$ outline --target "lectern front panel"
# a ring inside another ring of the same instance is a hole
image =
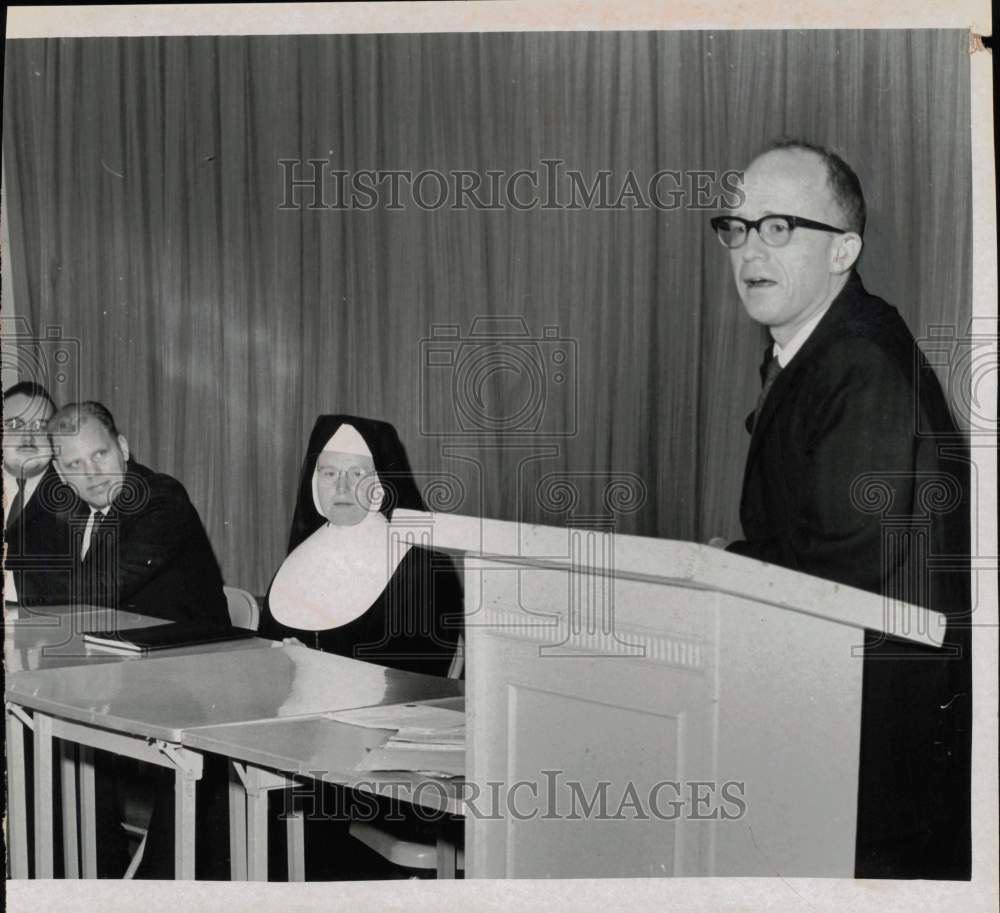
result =
[[[714,769],[715,685],[708,637],[713,629],[712,594],[694,593],[690,602],[705,604],[694,625],[688,611],[665,605],[662,586],[632,581],[617,581],[616,596],[639,606],[666,626],[674,615],[676,633],[633,625],[620,631],[602,632],[598,611],[569,621],[568,605],[582,590],[599,591],[602,581],[574,581],[566,571],[533,569],[520,575],[508,564],[470,574],[467,595],[476,610],[467,623],[468,651],[469,777],[484,795],[496,795],[496,817],[467,816],[467,873],[479,877],[587,877],[701,875],[708,865],[710,831],[705,820],[692,820],[690,782],[711,783]],[[706,786],[699,793],[702,813],[722,800]]]
[[[466,815],[468,875],[475,877],[745,876],[852,876],[860,712],[861,660],[851,651],[863,634],[846,624],[677,581],[656,582],[479,559],[466,576],[468,660],[468,780],[492,800],[485,815]]]

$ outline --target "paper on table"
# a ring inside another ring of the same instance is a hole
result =
[[[465,725],[464,697],[456,697],[432,701],[370,707],[327,713],[326,717],[333,720],[367,728],[406,730],[411,728],[421,730],[421,739],[428,739],[440,732],[446,734],[454,733]]]
[[[362,761],[355,767],[355,771],[412,771],[435,776],[454,777],[464,776],[465,770],[465,758],[464,751],[420,749],[387,745],[370,750]]]
[[[392,742],[448,744],[464,745],[465,737],[465,722],[449,729],[436,729],[420,727],[405,727],[397,731],[392,738]]]

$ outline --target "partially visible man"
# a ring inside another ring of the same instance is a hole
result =
[[[110,606],[177,621],[196,621],[227,625],[229,621],[221,573],[203,525],[183,486],[172,477],[153,471],[131,459],[129,446],[106,407],[94,401],[64,406],[48,422],[56,471],[80,498],[72,512],[78,566],[67,601]]]
[[[761,371],[763,386],[755,412],[746,421],[751,434],[740,509],[745,539],[728,545],[729,550],[929,608],[948,615],[944,651],[931,651],[869,633],[865,643],[856,871],[858,877],[970,878],[970,774],[971,676],[969,628],[967,458],[941,387],[896,309],[866,292],[855,269],[861,250],[867,210],[858,177],[839,156],[802,141],[779,143],[754,160],[745,173],[743,204],[711,223],[730,256],[738,293],[750,317],[769,328],[771,338]]]
[[[56,407],[44,386],[26,380],[10,387],[3,395],[3,463],[5,546],[4,602],[37,605],[51,602],[59,589],[64,589],[72,563],[68,527],[61,513],[69,502],[69,495],[51,463],[51,451],[46,425]],[[53,590],[54,576],[62,574],[64,585]]]

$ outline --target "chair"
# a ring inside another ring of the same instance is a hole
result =
[[[462,635],[459,635],[456,645],[456,650],[447,674],[447,678],[452,679],[458,679],[462,678],[464,670],[464,641]]]
[[[260,608],[256,598],[247,591],[237,587],[223,586],[231,623],[235,627],[247,628],[254,631],[258,630],[260,621]]]
[[[350,835],[395,865],[410,869],[437,870],[437,848],[436,843],[408,840],[395,836],[387,830],[369,822],[352,821],[349,828]],[[459,635],[455,653],[447,677],[453,679],[461,678],[464,670],[464,639]],[[457,848],[456,869],[464,870],[464,854],[462,848]]]

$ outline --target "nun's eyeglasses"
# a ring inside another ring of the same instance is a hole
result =
[[[340,469],[329,467],[318,470],[318,476],[321,481],[332,483],[338,483],[345,478],[348,483],[352,485],[358,484],[369,474],[367,470],[363,468],[355,467],[344,469]]]
[[[787,245],[795,228],[804,228],[846,235],[847,231],[827,224],[792,215],[772,214],[753,221],[733,216],[723,216],[711,218],[710,223],[723,246],[729,249],[738,249],[746,243],[751,229],[756,229],[760,238],[769,246],[780,247]]]

